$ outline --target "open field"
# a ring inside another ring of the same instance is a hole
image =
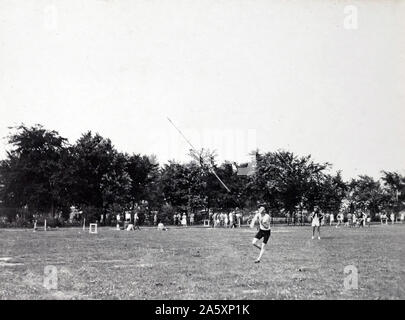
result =
[[[267,249],[260,264],[252,263],[259,251],[250,245],[256,230],[244,228],[238,229],[171,228],[165,233],[148,227],[136,232],[118,231],[109,228],[99,228],[99,233],[94,235],[78,229],[62,229],[54,231],[34,233],[30,230],[0,230],[0,299],[246,299],[405,299],[405,266],[404,259],[405,225],[388,225],[360,229],[323,227],[321,240],[311,240],[311,227],[274,227]],[[358,267],[358,289],[344,290],[344,268],[347,264]],[[56,266],[58,273],[58,288],[50,291],[43,286],[44,268],[49,265]]]

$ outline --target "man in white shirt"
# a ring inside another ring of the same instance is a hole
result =
[[[258,257],[255,261],[255,263],[259,263],[263,254],[265,250],[265,247],[271,234],[270,225],[270,218],[269,214],[266,213],[265,209],[262,205],[258,210],[258,211],[255,215],[250,225],[250,228],[253,228],[257,220],[259,223],[259,230],[257,234],[255,236],[252,242],[253,246],[258,247],[256,248],[260,249],[260,253]],[[263,238],[263,242],[262,242],[261,246],[257,245],[257,242],[262,238]]]
[[[231,211],[229,214],[229,227],[231,228],[235,228],[235,222],[234,215],[235,215],[234,211]]]
[[[236,208],[236,223],[240,229],[241,226],[241,222],[242,216],[239,210],[239,208]]]
[[[332,226],[334,222],[334,214],[332,213],[331,212],[329,217],[330,225],[331,226]]]
[[[120,230],[120,222],[121,218],[119,212],[116,216],[117,224],[116,226],[116,230]]]

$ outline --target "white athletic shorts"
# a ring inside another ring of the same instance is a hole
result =
[[[319,219],[313,219],[312,222],[312,227],[319,227],[320,226],[320,222]]]

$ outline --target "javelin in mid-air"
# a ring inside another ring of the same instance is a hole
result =
[[[195,148],[192,144],[181,131],[171,120],[168,116],[167,118],[168,120],[179,133],[185,140],[190,146],[192,151],[197,155],[198,153]],[[231,191],[226,185],[219,177],[214,170],[214,169],[211,163],[211,167],[209,167],[209,169],[223,186],[228,192],[232,192]]]

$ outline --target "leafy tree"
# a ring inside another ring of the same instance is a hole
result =
[[[121,205],[122,207],[126,207],[130,200],[131,182],[132,182],[130,176],[126,170],[127,162],[127,156],[121,153],[115,152],[112,160],[110,164],[110,170],[102,176],[100,188],[102,193],[103,199],[103,208],[109,207],[115,204]]]
[[[220,178],[230,190],[229,193],[214,175],[210,174],[205,177],[206,185],[206,192],[208,208],[209,207],[225,209],[229,209],[237,207],[243,207],[244,203],[241,199],[241,192],[243,189],[243,185],[240,178],[234,170],[232,164],[228,162],[226,162],[217,167],[215,165],[215,171]]]
[[[126,156],[118,152],[111,143],[110,139],[106,139],[97,134],[93,135],[90,131],[82,135],[82,136],[72,148],[71,153],[72,153],[71,172],[73,179],[71,187],[72,200],[75,205],[80,208],[95,208],[99,210],[98,218],[103,213],[105,219],[106,210],[114,204],[120,205],[124,207],[129,198],[129,194],[131,186],[131,180],[129,175],[126,171],[127,161]],[[85,214],[87,210],[83,210]]]
[[[4,160],[0,161],[0,205],[14,210],[3,210],[12,219],[18,213],[26,216],[30,213],[48,213],[54,216],[61,211],[66,218],[71,204],[82,210],[89,220],[95,220],[109,212],[112,218],[115,213],[138,206],[141,221],[151,221],[151,211],[158,211],[160,220],[168,222],[176,210],[197,212],[211,208],[226,209],[255,207],[259,201],[266,203],[271,210],[285,214],[294,214],[303,208],[310,210],[317,204],[326,212],[338,212],[343,202],[353,209],[366,209],[373,215],[383,208],[399,211],[405,203],[405,177],[396,172],[382,171],[382,183],[368,176],[360,176],[346,184],[340,173],[330,174],[327,170],[332,166],[328,163],[317,163],[309,156],[299,156],[287,151],[260,153],[258,149],[252,153],[254,164],[236,165],[236,171],[230,162],[217,163],[215,152],[203,149],[198,151],[190,150],[191,161],[184,164],[172,161],[160,167],[155,157],[137,154],[129,155],[118,152],[109,140],[91,132],[84,133],[74,145],[69,145],[67,140],[54,131],[47,130],[38,124],[30,128],[20,124],[8,138],[11,149]],[[217,177],[225,184],[225,188]]]
[[[346,192],[348,188],[344,181],[343,181],[340,170],[336,175],[324,174],[322,179],[320,182],[319,195],[320,193],[318,204],[324,211],[332,213],[338,213],[341,207],[342,202],[346,195]]]
[[[311,156],[299,157],[290,152],[284,151],[279,151],[257,155],[257,167],[255,175],[250,183],[250,187],[255,197],[269,204],[270,208],[280,211],[282,208],[287,213],[293,214],[302,201],[307,208],[311,208],[320,202],[319,192],[324,176],[323,171],[331,165],[327,163],[319,164],[314,162],[311,158]]]
[[[163,198],[159,190],[159,165],[154,156],[142,156],[138,154],[133,155],[128,157],[127,161],[126,170],[128,173],[131,180],[130,199],[134,208],[136,202],[137,203],[143,200],[147,201],[158,207],[162,204]]]
[[[60,208],[67,205],[65,196],[66,192],[65,180],[60,178],[63,171],[63,159],[68,157],[68,149],[67,140],[59,135],[57,131],[50,131],[45,129],[40,125],[29,127],[21,125],[14,128],[16,132],[10,135],[8,141],[12,146],[12,150],[7,152],[7,158],[0,163],[1,195],[3,205],[10,207],[21,208],[26,206],[30,210],[38,211],[42,213],[47,212],[52,215]]]
[[[201,187],[201,180],[199,180],[200,169],[198,167],[196,163],[182,164],[171,161],[163,167],[161,173],[161,181],[162,191],[167,202],[174,207],[178,208],[181,210],[186,211],[191,205],[190,199],[200,185]]]
[[[389,199],[389,203],[392,208],[396,211],[400,211],[404,207],[405,195],[405,178],[400,174],[396,172],[382,171],[383,175],[381,179],[383,181],[384,189]]]
[[[352,179],[349,185],[349,198],[351,202],[354,209],[366,210],[369,211],[372,217],[379,212],[381,208],[385,207],[389,202],[389,197],[383,190],[381,186],[379,181],[374,180],[372,177],[365,175],[361,175],[356,179]]]

